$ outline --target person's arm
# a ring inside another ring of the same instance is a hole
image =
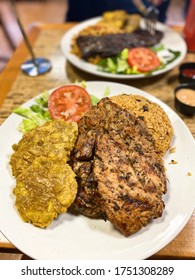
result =
[[[150,0],[150,1],[153,5],[158,6],[163,2],[165,1],[163,0]]]

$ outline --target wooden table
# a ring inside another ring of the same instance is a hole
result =
[[[17,107],[44,90],[49,89],[72,82],[85,80],[89,81],[102,80],[106,81],[108,79],[103,79],[83,72],[73,67],[70,63],[66,62],[60,48],[60,42],[64,33],[71,28],[74,24],[68,24],[49,25],[51,24],[36,26],[33,27],[29,35],[31,43],[37,56],[43,56],[51,60],[53,67],[51,71],[44,75],[35,78],[29,77],[22,73],[19,68],[22,62],[28,58],[28,54],[25,45],[22,43],[18,48],[7,65],[4,71],[0,76],[0,125],[9,116],[13,109]],[[179,84],[178,77],[178,67],[175,67],[172,71],[156,77],[140,80],[124,80],[118,81],[139,88],[155,96],[160,99],[168,105],[175,111],[173,89]],[[195,210],[188,223],[176,238],[164,248],[151,257],[153,259],[195,259]],[[0,252],[7,252],[12,251],[21,253],[0,234]],[[195,137],[195,118],[188,118],[180,115]],[[195,61],[195,53],[188,53],[184,61]],[[181,32],[181,28],[174,29]]]

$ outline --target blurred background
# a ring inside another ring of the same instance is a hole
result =
[[[42,1],[34,0],[15,0],[18,13],[26,31],[29,32],[33,25],[40,23],[63,23],[64,21],[67,9],[67,0],[40,0]],[[17,46],[18,46],[22,39],[21,33],[18,27],[10,5],[9,0],[0,0],[0,73],[5,65],[7,61],[10,57]]]
[[[65,22],[67,9],[68,7],[67,0],[40,0],[42,1],[34,0],[16,0],[16,6],[18,13],[26,31],[29,32],[30,28],[34,25],[40,23],[61,23]],[[0,72],[2,71],[10,57],[21,41],[22,37],[19,29],[16,22],[10,6],[9,0],[0,0]],[[172,0],[168,11],[166,24],[171,25],[183,25],[184,21],[184,15],[183,11],[185,2],[185,0]]]
[[[63,23],[66,19],[66,15],[68,7],[67,0],[40,0],[42,1],[34,0],[16,0],[16,7],[20,18],[22,22],[27,33],[29,32],[32,27],[37,24],[44,23]],[[10,5],[9,0],[0,0],[0,74],[6,65],[15,50],[22,40],[22,36],[14,16]],[[186,0],[171,0],[167,15],[167,20],[165,24],[172,26],[175,25],[179,25],[183,26],[185,21],[184,12],[184,8]],[[0,259],[20,259],[23,255],[15,254],[0,254]]]

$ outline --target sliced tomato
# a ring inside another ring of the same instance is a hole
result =
[[[91,105],[90,98],[90,97],[87,91],[83,88],[79,86],[75,85],[68,85],[60,87],[52,92],[49,98],[48,107],[50,114],[53,119],[63,119],[66,121],[72,121],[79,122],[80,118],[84,115],[84,113],[88,111]]]
[[[136,66],[137,70],[141,72],[148,72],[153,70],[159,67],[160,65],[160,61],[156,53],[149,49],[144,47],[140,47],[136,48],[133,48],[129,50],[128,57],[128,62],[131,67],[132,67]]]

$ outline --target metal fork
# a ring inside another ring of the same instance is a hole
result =
[[[155,29],[156,23],[158,20],[159,10],[154,6],[152,5],[147,8],[146,9],[144,18],[146,26],[147,31],[152,35],[156,34],[155,33]]]
[[[155,33],[155,29],[156,23],[158,20],[159,11],[155,6],[151,5],[147,8],[145,6],[142,2],[141,0],[132,0],[134,5],[135,5],[144,18],[146,29],[151,35],[154,35]]]

